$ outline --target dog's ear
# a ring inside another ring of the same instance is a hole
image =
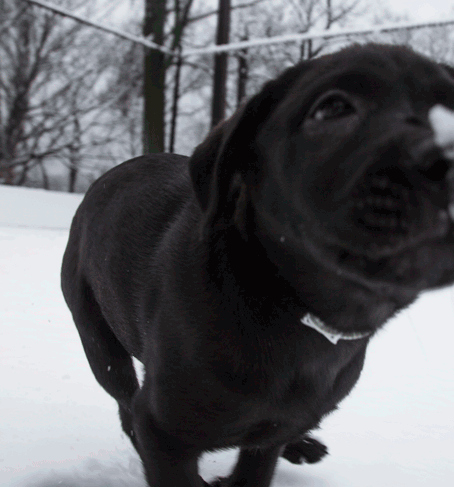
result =
[[[280,77],[265,84],[261,91],[253,97],[229,119],[215,127],[204,142],[197,147],[189,160],[190,170],[193,186],[200,206],[204,215],[202,232],[208,231],[215,222],[221,222],[231,221],[236,210],[235,201],[239,195],[244,194],[244,185],[246,180],[251,181],[259,172],[261,168],[260,157],[256,147],[255,140],[260,128],[278,104],[282,100],[306,68],[300,64],[285,71]]]

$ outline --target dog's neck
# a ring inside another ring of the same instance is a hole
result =
[[[320,319],[314,315],[310,313],[306,313],[301,319],[301,323],[315,330],[321,334],[332,343],[336,345],[339,340],[356,340],[363,339],[370,336],[373,332],[341,332],[329,326]]]
[[[292,308],[300,325],[310,327],[335,345],[342,340],[351,341],[367,339],[400,309],[408,305],[416,298],[417,294],[410,291],[396,290],[392,287],[381,289],[368,288],[343,274],[334,272],[306,254],[303,249],[299,249],[285,239],[276,239],[258,218],[255,218],[255,229],[258,239],[272,268],[268,271],[270,276],[278,277],[280,281],[276,288],[280,288],[285,296],[292,296]],[[263,256],[260,262],[263,270]],[[252,254],[249,260],[254,261]],[[244,268],[244,259],[241,264]],[[289,310],[288,300],[286,306]]]

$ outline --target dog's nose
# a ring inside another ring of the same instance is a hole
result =
[[[434,134],[434,143],[441,149],[444,156],[451,161],[454,160],[454,111],[451,110],[441,105],[435,105],[429,112],[428,116],[430,124]]]
[[[453,180],[454,176],[454,111],[451,110],[441,105],[435,105],[429,110],[428,119],[432,134],[425,132],[424,137],[417,142],[410,142],[409,147],[413,167],[424,176],[425,180],[435,183],[443,183],[446,179]]]

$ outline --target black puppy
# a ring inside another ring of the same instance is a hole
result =
[[[112,169],[92,185],[74,218],[63,263],[62,287],[96,380],[118,401],[122,425],[140,455],[150,487],[200,487],[208,484],[198,475],[197,460],[201,452],[239,445],[241,454],[231,475],[210,485],[269,487],[279,454],[296,463],[318,461],[327,450],[307,434],[349,393],[359,377],[370,336],[399,310],[408,305],[424,290],[454,282],[454,227],[449,216],[453,132],[454,83],[449,70],[403,47],[372,45],[351,47],[340,52],[297,65],[269,83],[234,116],[214,130],[189,159],[171,154],[139,157]],[[141,360],[145,370],[144,384],[139,388],[131,357]]]

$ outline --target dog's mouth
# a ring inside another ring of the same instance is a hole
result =
[[[454,224],[450,216],[453,196],[450,174],[451,164],[442,158],[434,160],[425,167],[416,168],[382,162],[374,165],[363,175],[350,196],[348,215],[350,235],[338,254],[338,263],[341,268],[354,270],[374,281],[375,280],[413,285],[426,288],[438,285],[445,277],[448,271],[452,274],[454,262]]]
[[[448,212],[451,204],[448,173],[450,169],[449,162],[440,157],[426,167],[417,168],[407,168],[385,163],[374,165],[363,177],[352,193],[350,203],[352,220],[355,226],[363,235],[367,242],[364,253],[382,256],[398,252],[405,247],[412,246],[426,240],[441,238],[447,234],[450,223]]]
[[[352,216],[358,227],[372,233],[378,233],[386,235],[403,235],[407,233],[416,215],[417,204],[408,181],[402,171],[391,167],[381,169],[371,174],[367,174],[363,181],[355,190],[352,196],[353,200],[353,211]]]

